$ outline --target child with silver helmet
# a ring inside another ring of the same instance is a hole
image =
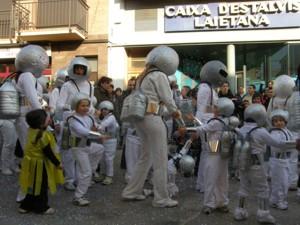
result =
[[[234,103],[228,98],[223,97],[218,99],[213,108],[214,116],[204,125],[197,128],[197,132],[194,138],[200,136],[202,145],[202,150],[208,152],[204,168],[204,194],[203,213],[208,214],[212,213],[212,211],[216,209],[225,213],[229,212],[228,205],[229,201],[228,196],[228,160],[229,154],[223,157],[223,153],[228,151],[223,148],[232,142],[229,133],[229,117],[234,113]]]
[[[114,170],[113,171],[114,164],[113,166],[117,147],[117,135],[119,127],[118,123],[114,115],[113,116],[114,107],[112,102],[108,101],[103,101],[99,104],[98,108],[100,111],[100,116],[101,120],[98,125],[98,129],[102,132],[108,135],[110,138],[104,141],[103,142],[104,150],[104,154],[101,163],[101,173],[99,182],[101,180],[103,185],[108,185],[112,184],[113,180]]]
[[[257,221],[261,223],[266,223],[275,224],[275,218],[271,215],[268,207],[269,205],[269,188],[267,180],[267,176],[264,165],[263,155],[267,145],[285,149],[288,148],[296,148],[296,142],[284,141],[276,139],[263,127],[266,123],[267,117],[267,113],[264,106],[260,104],[252,104],[247,107],[244,114],[245,122],[239,131],[244,138],[245,141],[240,153],[240,187],[238,192],[239,198],[239,204],[234,213],[234,218],[237,220],[244,220],[248,218],[248,213],[245,207],[245,201],[248,196],[251,188],[253,190],[258,200]]]
[[[96,125],[94,119],[89,114],[90,104],[90,100],[89,96],[83,93],[77,93],[72,99],[71,105],[71,109],[75,111],[72,115],[67,118],[67,122],[69,126],[70,132],[71,134],[69,138],[72,152],[76,161],[77,183],[77,188],[76,186],[73,202],[75,205],[82,206],[86,206],[91,202],[85,198],[85,194],[87,193],[88,189],[91,184],[93,171],[95,172],[100,161],[103,153],[103,145],[91,140],[96,139],[103,140],[103,136],[99,133],[92,131],[97,131]]]
[[[292,149],[286,149],[281,148],[271,147],[270,167],[271,173],[271,184],[270,203],[272,207],[277,208],[285,211],[288,207],[287,197],[289,185],[289,157]],[[271,112],[270,118],[273,128],[269,131],[275,139],[286,141],[293,140],[294,137],[291,131],[286,127],[288,122],[289,115],[287,111],[280,109],[276,109]]]

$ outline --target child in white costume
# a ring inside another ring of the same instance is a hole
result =
[[[91,102],[94,95],[94,88],[88,80],[90,73],[90,67],[88,62],[85,58],[81,57],[76,57],[72,59],[67,69],[70,80],[69,80],[62,85],[56,107],[57,107],[57,111],[63,111],[63,118],[65,122],[67,117],[72,114],[71,105],[71,101],[74,96],[78,93],[84,93],[88,95]],[[65,189],[71,191],[75,190],[74,183],[76,179],[75,174],[75,161],[72,152],[66,149],[61,152],[62,156],[62,160],[64,165],[65,179],[65,186],[64,184]],[[90,113],[93,114],[93,107],[91,103],[90,109]]]
[[[226,80],[227,74],[226,67],[223,63],[219,61],[214,60],[206,63],[202,68],[200,72],[200,78],[201,82],[198,87],[197,100],[197,107],[196,116],[202,123],[206,123],[209,119],[213,117],[213,112],[212,110],[218,99],[218,95],[215,89],[221,86]],[[201,191],[199,192],[204,192],[204,167],[205,163],[208,153],[205,149],[202,149],[200,159],[198,170],[196,186],[196,190]]]
[[[90,106],[90,101],[88,96],[82,93],[78,93],[73,97],[72,104],[72,109],[76,111],[74,114],[68,117],[67,121],[70,129],[72,142],[71,146],[72,152],[76,161],[77,182],[77,186],[75,192],[75,196],[73,200],[73,204],[80,206],[87,206],[90,202],[84,196],[87,192],[92,180],[92,174],[96,171],[98,163],[100,162],[103,152],[103,146],[95,142],[91,142],[91,139],[102,139],[102,136],[97,136],[90,132],[96,130],[96,125],[93,118],[88,114]]]
[[[208,152],[204,168],[204,174],[205,178],[204,183],[204,201],[203,212],[206,214],[210,214],[214,209],[218,209],[222,212],[228,212],[228,205],[229,201],[228,196],[228,158],[222,158],[219,149],[214,149],[209,143],[218,142],[221,138],[222,134],[225,129],[225,127],[229,125],[229,116],[231,116],[234,110],[234,104],[230,99],[226,98],[219,98],[217,102],[214,110],[215,116],[211,119],[204,125],[197,128],[197,136],[201,135],[202,149],[203,150]]]
[[[105,173],[105,177],[103,181],[102,180],[102,184],[107,185],[108,185],[112,184],[113,180],[112,178],[114,173],[114,164],[113,162],[115,157],[117,145],[117,135],[119,127],[119,126],[115,117],[113,114],[114,107],[112,103],[109,101],[102,101],[99,105],[99,107],[98,107],[101,112],[101,117],[104,117],[103,118],[98,126],[98,129],[102,132],[108,135],[110,138],[106,140],[103,142],[104,150],[103,164],[101,164],[101,173]]]
[[[271,147],[270,167],[271,171],[271,188],[270,203],[272,207],[284,210],[288,208],[287,196],[289,187],[289,156],[292,149],[282,149],[274,147]],[[278,109],[271,112],[270,118],[272,123],[273,129],[269,130],[271,134],[274,139],[286,141],[293,140],[293,136],[292,132],[287,129],[286,127],[288,120],[288,112],[280,109]]]
[[[264,165],[263,155],[266,149],[266,145],[273,146],[280,148],[296,148],[296,142],[289,142],[278,140],[272,137],[266,129],[262,126],[266,123],[267,115],[266,111],[263,105],[259,104],[252,104],[246,108],[244,115],[245,121],[244,126],[240,128],[240,132],[246,141],[241,150],[239,164],[240,162],[240,187],[238,192],[239,198],[239,206],[235,209],[234,216],[235,220],[244,220],[248,218],[248,213],[245,207],[245,201],[248,196],[251,189],[252,189],[258,199],[257,221],[261,223],[266,223],[275,224],[275,218],[270,213],[268,208],[269,204],[269,188],[267,180],[267,176]],[[241,157],[246,155],[248,157]]]

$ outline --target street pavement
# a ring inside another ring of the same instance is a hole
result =
[[[18,188],[17,186],[18,176],[4,176],[0,174],[0,225],[238,225],[253,225],[257,224],[255,219],[256,209],[256,200],[252,196],[247,203],[250,215],[247,221],[240,222],[234,221],[232,213],[237,202],[236,195],[239,183],[236,179],[230,180],[230,213],[224,214],[216,212],[210,215],[205,215],[201,213],[203,195],[195,191],[195,177],[186,178],[179,175],[177,181],[180,191],[177,199],[179,202],[179,206],[175,208],[153,208],[151,205],[152,197],[147,198],[145,201],[135,202],[126,202],[121,200],[121,191],[125,187],[124,178],[124,171],[119,168],[121,151],[117,151],[117,155],[115,163],[115,172],[114,183],[108,186],[104,186],[100,184],[95,184],[89,189],[87,197],[91,202],[90,206],[86,207],[80,207],[72,205],[73,192],[65,191],[61,186],[55,196],[49,195],[49,205],[58,211],[53,215],[40,215],[31,213],[27,214],[19,214],[17,210],[19,205],[15,202],[16,195]],[[296,192],[289,192],[289,209],[286,211],[271,209],[272,214],[275,216],[279,225],[300,225],[300,204],[296,199]]]

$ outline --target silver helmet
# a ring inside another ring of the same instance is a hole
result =
[[[43,70],[47,68],[49,64],[49,58],[45,50],[41,47],[37,45],[29,45],[24,47],[23,47],[17,55],[15,61],[15,66],[17,71],[24,72],[29,72],[33,74],[36,78],[40,77],[42,74]]]
[[[250,104],[246,109],[244,113],[244,116],[245,120],[250,119],[251,119],[256,122],[258,126],[264,126],[266,122],[267,116],[266,110],[264,106],[261,104]]]
[[[290,76],[286,75],[281,75],[277,77],[274,82],[274,90],[275,96],[282,98],[286,98],[290,96],[293,92],[293,88],[295,87],[295,83],[293,79]]]
[[[48,92],[47,88],[48,89],[47,85],[49,84],[49,80],[46,76],[42,76],[37,79],[38,83],[42,86],[43,92],[43,93],[47,93]]]
[[[180,163],[179,161],[181,172],[184,174],[193,174],[194,169],[195,165],[195,161],[194,158],[189,155],[185,155],[180,159]]]
[[[72,59],[68,67],[67,71],[70,78],[76,80],[87,80],[89,78],[91,70],[90,72],[90,68],[91,69],[88,61],[83,57],[76,57]],[[78,75],[74,73],[74,70],[76,65],[79,65],[84,67],[85,69],[84,75]]]
[[[228,75],[226,66],[220,61],[216,60],[215,60],[207,62],[205,65],[204,64],[200,72],[200,80],[206,82],[210,83],[213,87],[221,87],[224,82],[225,82]]]
[[[88,100],[90,104],[90,99],[88,95],[84,93],[80,92],[77,92],[79,93],[76,93],[73,97],[71,101],[71,108],[72,110],[76,110],[76,108],[77,108],[80,101],[84,100]]]
[[[273,117],[278,116],[278,117],[282,117],[285,121],[287,123],[289,118],[289,114],[288,111],[280,109],[276,109],[272,111],[270,117],[271,121],[273,118]]]
[[[106,109],[110,111],[113,111],[114,109],[113,103],[109,101],[105,100],[107,101],[103,101],[99,104],[98,108],[101,109],[99,110]]]
[[[152,65],[156,67],[161,70],[161,71],[167,75],[171,75],[175,73],[178,67],[179,63],[179,57],[175,50],[167,46],[158,46],[151,50],[148,54],[146,58],[146,66],[150,66]]]
[[[60,87],[64,84],[65,81],[67,76],[68,76],[68,73],[66,69],[59,69],[56,73],[56,75],[55,86],[59,88]]]
[[[231,129],[234,129],[238,127],[240,123],[240,121],[238,117],[234,116],[230,116],[229,121],[229,125]]]
[[[232,115],[234,111],[235,106],[234,105],[234,104],[231,99],[230,99],[226,97],[222,97],[220,98],[219,98],[217,102],[217,106],[219,113],[223,116],[228,117]]]

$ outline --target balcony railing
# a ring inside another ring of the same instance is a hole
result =
[[[75,27],[86,36],[88,28],[88,6],[84,0],[40,0],[38,1],[20,1],[17,5],[26,11],[29,12],[28,18],[20,24],[19,31],[34,31],[40,29],[50,28],[65,27],[72,28],[70,27]],[[27,15],[18,15],[22,18]],[[23,12],[24,10],[19,10]]]
[[[0,11],[0,38],[3,39],[8,39],[13,38],[15,34],[14,25],[12,18],[12,15],[11,10],[6,10],[4,11]]]

